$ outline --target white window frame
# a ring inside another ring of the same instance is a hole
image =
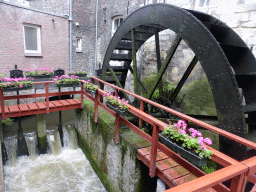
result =
[[[112,36],[113,36],[116,30],[115,27],[115,21],[118,20],[119,20],[119,26],[118,24],[117,29],[119,27],[121,23],[120,24],[120,19],[124,20],[123,15],[118,15],[120,16],[116,16],[112,18],[112,28],[111,33],[112,31]]]
[[[77,37],[76,42],[76,52],[82,52],[82,38],[81,37]]]
[[[29,53],[27,54],[32,53],[41,54],[41,26],[37,25],[27,24],[23,24],[23,28],[24,42],[24,49],[25,53]],[[26,50],[26,46],[25,33],[25,27],[36,28],[37,30],[37,50]]]

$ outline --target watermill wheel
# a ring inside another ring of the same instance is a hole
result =
[[[175,98],[197,62],[199,61],[205,73],[211,88],[214,99],[219,127],[225,130],[240,136],[245,137],[247,133],[247,123],[254,124],[255,122],[254,118],[256,113],[256,61],[250,50],[243,41],[234,31],[221,21],[207,14],[180,8],[167,4],[151,4],[137,10],[127,17],[116,31],[110,42],[106,52],[101,71],[101,79],[106,80],[106,72],[108,69],[115,78],[116,76],[109,64],[110,60],[124,61],[119,70],[127,74],[127,70],[131,70],[135,74],[137,74],[136,57],[136,52],[146,40],[155,35],[157,41],[159,32],[166,29],[170,29],[175,32],[177,36],[168,54],[163,63],[159,63],[159,55],[157,56],[158,64],[158,77],[155,85],[157,86],[161,78],[159,78],[164,73],[174,54],[181,40],[184,40],[194,53],[195,56],[178,84],[171,98]],[[239,160],[246,158],[247,152],[247,148],[220,136],[220,150],[233,157]],[[116,77],[115,82],[118,86],[124,87],[125,82],[125,78],[117,79]],[[126,54],[114,53],[114,50],[128,50]],[[240,89],[241,88],[246,105],[243,105]],[[138,83],[137,75],[134,75],[134,81]],[[245,114],[248,114],[248,119],[245,118]],[[137,84],[134,82],[136,92]],[[134,61],[131,67],[132,60]],[[153,95],[153,92],[148,95]]]

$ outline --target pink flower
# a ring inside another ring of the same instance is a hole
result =
[[[192,128],[188,129],[188,131],[192,133],[196,130],[194,128]]]
[[[212,145],[212,140],[210,138],[206,138],[202,141],[208,145]]]
[[[11,85],[11,82],[7,82],[7,85]]]
[[[179,130],[179,133],[186,134],[186,131],[183,130]]]
[[[23,88],[23,85],[20,85],[20,88]]]

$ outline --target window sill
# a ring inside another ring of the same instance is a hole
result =
[[[76,49],[77,54],[78,53],[82,53],[83,51],[79,49]]]
[[[40,53],[25,53],[25,57],[42,57],[44,56]]]

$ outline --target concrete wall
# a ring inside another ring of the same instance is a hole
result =
[[[93,114],[94,110],[94,104],[92,101],[86,100],[85,105],[85,109],[78,112],[78,116],[76,128],[78,133],[79,143],[87,158],[90,162],[94,170],[97,174],[106,188],[110,192],[132,192],[155,191],[156,185],[156,178],[152,179],[149,176],[149,170],[142,162],[137,159],[137,148],[145,147],[150,144],[147,142],[132,131],[124,132],[120,133],[120,141],[117,145],[114,141],[115,132],[114,127],[115,118],[102,109],[99,109],[99,118],[98,123],[95,123]]]
[[[0,67],[0,71],[4,70],[8,70],[14,69],[14,65],[18,65],[18,68],[22,70],[25,69],[33,69],[36,67],[42,67],[46,66],[56,68],[60,67],[67,71],[68,67],[68,19],[66,18],[44,13],[2,2],[0,2],[0,18],[1,16],[0,25],[1,32],[0,51],[0,59],[1,63]],[[24,46],[24,40],[23,23],[37,25],[41,27],[41,42],[42,56],[29,56],[25,55]],[[55,23],[51,20],[54,19]]]

